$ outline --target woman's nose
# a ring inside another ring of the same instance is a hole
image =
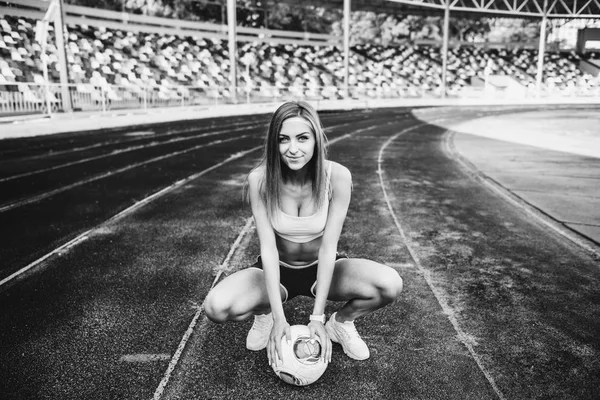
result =
[[[291,153],[296,153],[298,149],[297,150],[297,146],[295,142],[293,140],[290,144],[289,151]]]

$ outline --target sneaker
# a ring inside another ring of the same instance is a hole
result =
[[[254,316],[254,322],[251,328],[248,333],[246,341],[246,346],[248,350],[257,351],[266,348],[272,327],[273,327],[273,322],[272,313],[267,313],[269,314],[257,315]]]
[[[356,329],[352,321],[347,321],[342,323],[335,320],[336,313],[334,313],[326,324],[326,330],[332,341],[338,343],[342,346],[344,353],[355,360],[364,360],[370,357],[369,350],[365,342],[361,338]]]

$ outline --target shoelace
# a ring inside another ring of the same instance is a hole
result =
[[[255,318],[252,328],[253,329],[261,331],[268,329],[270,327],[271,319],[272,318],[270,314],[266,314],[264,315],[257,315]]]
[[[346,340],[351,340],[360,337],[358,333],[354,324],[337,323],[339,326],[339,328],[335,330],[339,332],[341,331]]]

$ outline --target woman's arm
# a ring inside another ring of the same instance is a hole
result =
[[[313,315],[319,315],[324,314],[325,306],[331,282],[334,269],[338,243],[347,213],[351,197],[352,179],[350,171],[346,167],[333,162],[331,176],[332,198],[330,202],[328,217],[321,245],[319,250],[318,261],[317,284],[315,300],[313,310]],[[311,322],[316,333],[321,337],[321,332],[324,332],[323,326],[318,322]],[[329,362],[331,355],[331,346],[327,346],[327,359]]]
[[[250,202],[260,244],[260,251],[267,292],[274,322],[274,326],[272,331],[267,350],[269,361],[271,363],[277,359],[277,354],[281,360],[281,338],[285,334],[289,340],[291,336],[289,325],[286,320],[281,299],[280,286],[279,257],[277,249],[274,231],[268,217],[266,207],[260,192],[260,185],[263,175],[263,170],[257,168],[248,176]]]

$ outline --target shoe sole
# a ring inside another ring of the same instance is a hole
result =
[[[327,325],[326,326],[326,330],[331,340],[336,343],[340,344],[345,354],[349,357],[355,360],[359,360],[360,361],[368,359],[370,356],[370,354],[365,357],[360,357],[349,351],[342,344],[334,330],[332,329]]]
[[[246,347],[246,348],[251,351],[258,351],[262,350],[266,348],[267,344],[265,343],[266,344],[261,347],[257,347],[253,348],[248,346],[247,344]]]

